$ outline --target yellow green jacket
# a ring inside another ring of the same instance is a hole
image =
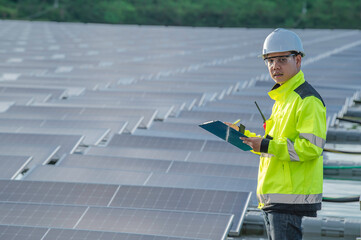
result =
[[[303,72],[299,71],[297,74],[282,85],[276,84],[268,94],[275,102],[273,107],[271,116],[266,122],[265,137],[262,141],[261,148],[259,171],[258,176],[257,195],[259,202],[259,208],[264,209],[279,204],[287,206],[297,204],[301,211],[309,211],[321,209],[323,178],[323,158],[322,154],[326,136],[326,109],[323,101],[321,97],[313,87],[305,81]],[[257,135],[246,130],[245,134],[250,137]],[[310,205],[319,206],[315,208],[309,208]]]

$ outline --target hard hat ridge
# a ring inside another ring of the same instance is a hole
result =
[[[268,35],[264,42],[262,54],[263,59],[267,54],[268,54],[276,52],[283,52],[294,51],[298,53],[303,57],[305,55],[303,47],[301,40],[296,33],[292,32],[292,31],[281,28],[278,28]]]

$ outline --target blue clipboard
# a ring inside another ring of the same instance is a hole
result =
[[[241,137],[248,137],[243,134],[242,133],[237,131],[231,127],[220,121],[211,121],[198,125],[202,128],[206,130],[220,138],[228,142],[244,151],[249,151],[253,149],[248,145],[244,143],[243,142],[240,138]]]

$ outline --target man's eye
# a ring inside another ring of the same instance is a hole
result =
[[[272,59],[268,59],[268,63],[271,64],[275,63],[274,62],[274,60]]]
[[[287,62],[287,58],[281,58],[278,60],[282,63],[286,63]]]

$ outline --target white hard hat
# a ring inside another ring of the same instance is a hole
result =
[[[283,52],[294,51],[300,53],[302,57],[305,55],[301,40],[296,33],[293,32],[282,28],[278,28],[268,35],[264,42],[262,54],[263,58],[264,57],[268,54],[276,52]]]

